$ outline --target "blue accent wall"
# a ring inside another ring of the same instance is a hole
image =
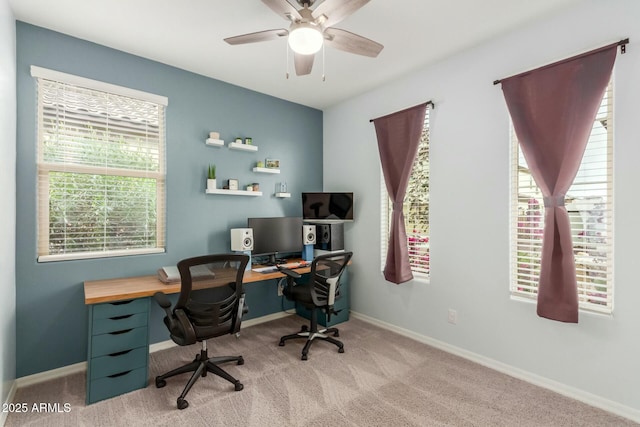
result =
[[[182,258],[208,253],[228,252],[230,248],[229,228],[245,227],[249,216],[301,216],[301,191],[322,191],[322,111],[289,102],[109,48],[21,22],[16,22],[17,72],[17,208],[16,277],[17,378],[86,360],[87,330],[87,308],[84,304],[83,281],[153,274],[161,266],[174,265]],[[166,116],[167,146],[167,249],[165,254],[42,263],[37,262],[36,239],[36,84],[30,73],[30,65],[38,66],[165,96],[169,99]],[[281,298],[277,296],[275,280],[246,285],[249,319],[283,310]],[[206,168],[209,163],[216,163],[218,184],[229,178],[237,178],[241,185],[259,181],[263,197],[246,197],[222,195],[205,195]],[[255,153],[205,146],[208,131],[218,131],[226,142],[236,137],[252,137],[259,150]],[[151,343],[168,340],[159,307],[152,303]],[[256,174],[251,171],[256,161],[266,158],[281,159],[281,175]],[[287,181],[291,199],[273,198],[275,182]]]

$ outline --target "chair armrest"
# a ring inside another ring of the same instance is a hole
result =
[[[171,303],[167,295],[161,292],[156,292],[153,296],[156,301],[160,306],[161,307],[166,310],[170,308],[171,304]]]
[[[153,297],[159,305],[160,307],[164,309],[165,313],[166,316],[169,322],[172,322],[172,317],[173,319],[172,313],[170,309],[171,305],[171,303],[167,295],[161,292],[156,292],[153,296]]]
[[[166,316],[166,320],[168,328],[171,334],[184,335],[185,345],[192,344],[196,342],[195,332],[192,326],[183,310],[176,310],[172,313],[171,308],[171,303],[167,295],[161,292],[156,292],[153,296],[157,303],[164,309]]]
[[[278,270],[287,276],[293,279],[300,279],[302,276],[298,273],[285,267],[277,266]]]
[[[289,300],[293,300],[291,294],[292,294],[292,290],[296,284],[295,280],[303,277],[298,273],[285,267],[277,266],[278,270],[285,275],[286,281],[286,286],[283,290],[284,296]]]
[[[157,292],[153,295],[153,299],[157,302],[159,306],[163,308],[164,310],[165,317],[168,323],[169,332],[178,326],[175,317],[171,311],[171,302],[167,296],[161,292]]]
[[[180,309],[175,309],[174,313],[178,323],[181,330],[184,334],[185,345],[193,344],[197,342],[195,331],[192,324],[189,320],[184,310]]]

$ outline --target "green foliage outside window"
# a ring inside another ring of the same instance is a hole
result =
[[[49,254],[55,254],[155,247],[157,236],[157,179],[131,175],[131,171],[159,171],[158,150],[153,148],[154,144],[145,144],[143,139],[136,141],[120,139],[116,141],[109,140],[105,134],[89,127],[85,134],[70,141],[58,141],[45,138],[43,156],[47,163],[56,165],[47,174],[49,201]],[[96,167],[103,164],[123,171],[121,175],[95,173]],[[63,163],[75,169],[65,173]],[[58,122],[57,126],[64,126],[64,122]],[[82,169],[92,169],[85,173]]]
[[[425,123],[420,143],[406,192],[403,211],[405,218],[405,227],[407,232],[410,258],[413,271],[429,274],[429,265],[430,261],[429,248],[429,173],[430,166],[429,155],[429,133],[428,124]]]
[[[51,172],[49,176],[49,206],[50,226],[49,248],[50,254],[149,247],[155,247],[157,214],[156,209],[156,179],[87,174]]]

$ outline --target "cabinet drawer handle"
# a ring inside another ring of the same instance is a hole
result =
[[[126,301],[120,301],[110,303],[113,305],[123,305],[128,304],[133,302],[133,300],[128,300]]]
[[[114,353],[108,354],[108,356],[112,357],[116,357],[121,355],[126,354],[134,350],[129,349],[131,350],[126,350]]]
[[[131,372],[131,370],[120,373],[107,376],[110,378],[115,378],[126,375],[127,374]]]
[[[133,330],[133,328],[128,329],[119,331],[112,332],[109,334],[114,335],[115,335],[127,333]]]
[[[112,317],[111,316],[110,320],[119,320],[131,317],[134,315],[132,314],[128,314],[130,315],[124,315]]]

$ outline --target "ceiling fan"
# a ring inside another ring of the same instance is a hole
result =
[[[288,36],[289,47],[294,51],[294,64],[297,76],[310,74],[313,66],[314,56],[321,48],[323,44],[347,52],[370,57],[375,57],[380,53],[384,46],[376,42],[348,31],[332,27],[368,3],[371,0],[325,0],[312,10],[311,8],[317,0],[296,0],[301,9],[298,9],[286,0],[263,0],[261,1],[279,15],[291,22],[288,29],[276,29],[261,31],[227,38],[223,40],[232,45],[243,44],[273,40]]]

